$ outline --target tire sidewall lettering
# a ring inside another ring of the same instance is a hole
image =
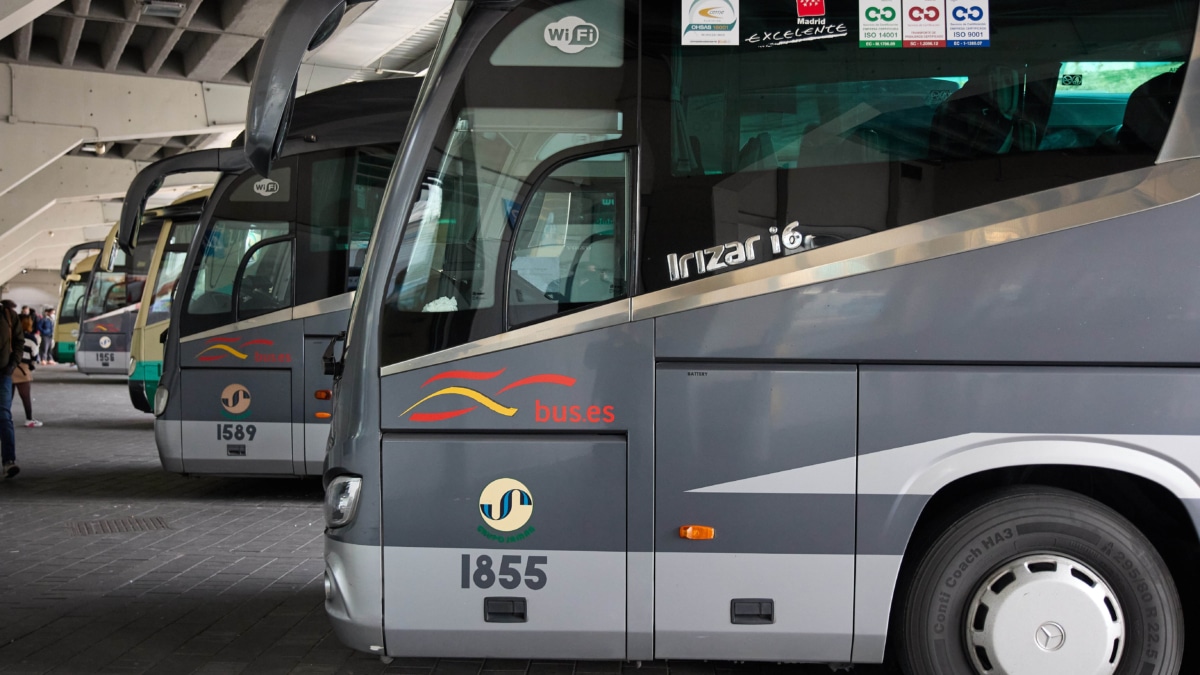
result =
[[[1155,596],[1147,590],[1142,594],[1136,593],[1136,583],[1129,583],[1131,579],[1142,580],[1143,576],[1134,554],[1126,545],[1106,538],[1104,547],[1096,547],[1065,534],[1055,537],[1044,533],[1055,530],[1055,522],[1038,522],[1025,525],[1039,533],[1030,535],[1013,534],[1013,547],[994,548],[972,559],[972,547],[959,551],[953,566],[944,574],[930,609],[930,620],[934,634],[940,637],[961,636],[967,617],[963,616],[963,611],[978,587],[993,570],[1019,556],[1013,549],[1019,546],[1022,551],[1057,551],[1091,566],[1106,580],[1116,593],[1126,620],[1125,660],[1131,657],[1130,649],[1141,649],[1139,659],[1145,664],[1156,664],[1161,655],[1155,646],[1162,643],[1161,622],[1151,620],[1160,613]],[[1140,636],[1131,634],[1138,624],[1129,621],[1129,612],[1136,607],[1142,607]],[[957,606],[959,611],[942,607],[946,605]],[[1096,560],[1105,561],[1107,565],[1095,565]],[[1002,550],[1008,554],[997,555]]]
[[[1004,565],[1022,557],[1040,554],[1057,554],[1080,562],[1102,577],[1116,595],[1124,618],[1125,632],[1122,661],[1117,673],[1165,673],[1160,664],[1176,664],[1180,634],[1170,634],[1178,611],[1174,601],[1166,605],[1174,590],[1168,574],[1151,546],[1137,542],[1141,535],[1134,530],[1131,539],[1120,529],[1104,528],[1104,520],[1095,513],[1076,519],[1071,516],[1023,511],[1008,516],[995,512],[973,519],[982,510],[966,514],[959,522],[970,522],[969,526],[942,535],[926,552],[910,587],[905,629],[921,633],[921,646],[909,649],[924,665],[921,675],[975,672],[967,655],[968,644],[966,634],[968,608],[979,586]]]

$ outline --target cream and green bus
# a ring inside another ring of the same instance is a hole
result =
[[[152,403],[162,371],[163,342],[160,338],[166,331],[176,284],[204,206],[212,191],[208,189],[187,195],[169,207],[158,212],[148,212],[147,217],[164,219],[153,253],[140,308],[137,314],[130,342],[129,385],[130,397],[134,407],[144,412],[152,412]]]
[[[80,254],[89,251],[98,251],[104,243],[97,241],[80,244],[68,250],[63,259],[60,275],[62,279],[58,305],[56,311],[56,321],[53,335],[55,343],[53,357],[58,363],[74,363],[75,345],[79,332],[79,303],[87,288],[89,279],[96,262],[97,254],[93,253],[75,261]]]

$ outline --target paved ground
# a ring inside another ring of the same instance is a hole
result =
[[[64,367],[38,369],[34,386],[34,413],[46,426],[26,430],[19,402],[15,405],[20,476],[0,483],[0,673],[165,673],[322,675],[383,672],[410,675],[578,675],[591,674],[628,675],[813,675],[830,672],[827,667],[745,666],[723,663],[671,663],[567,662],[400,660],[385,666],[378,658],[350,652],[333,637],[322,607],[322,518],[320,481],[283,479],[187,478],[162,472],[157,461],[151,417],[132,409],[124,380],[88,378]],[[147,531],[106,532],[103,520],[109,529],[131,523]],[[878,669],[858,669],[856,673],[877,673]]]

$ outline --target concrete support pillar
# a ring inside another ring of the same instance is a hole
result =
[[[0,0],[0,39],[8,36],[59,4],[60,0]]]
[[[0,197],[62,155],[76,148],[80,143],[235,132],[243,126],[249,88],[244,86],[106,74],[0,63],[0,148]]]
[[[75,244],[102,239],[108,235],[114,220],[119,214],[119,206],[94,201],[57,203],[51,206],[0,238],[0,280],[8,281],[21,274],[22,270],[57,269],[66,250]]]
[[[92,130],[78,127],[45,125],[32,123],[0,123],[0,146],[5,150],[0,156],[0,202],[4,201],[3,196],[17,185],[43,169],[93,135]]]
[[[65,251],[72,245],[105,237],[120,215],[121,199],[133,177],[145,164],[127,160],[82,156],[64,156],[0,197],[0,284],[19,273],[21,269],[57,268]],[[214,173],[173,175],[160,193],[176,198],[217,180]]]
[[[79,156],[66,156],[60,158],[44,169],[0,197],[0,249],[9,248],[8,235],[57,203],[110,199],[119,200],[139,169],[139,165],[133,161]]]

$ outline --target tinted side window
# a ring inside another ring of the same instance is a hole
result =
[[[297,278],[297,305],[342,294],[356,289],[373,227],[381,205],[383,193],[395,156],[395,146],[359,148],[302,159],[307,166],[309,186],[307,208],[302,207],[298,229],[300,243],[298,264],[304,273]]]
[[[803,17],[789,4],[742,4],[738,35],[725,45],[701,44],[685,30],[678,11],[664,3],[647,3],[644,137],[655,160],[652,187],[642,200],[647,214],[640,270],[648,291],[1001,200],[1150,165],[1161,147],[1182,82],[1196,24],[1196,3],[1153,0],[1135,5],[1114,0],[1092,2],[992,0],[989,33],[978,40],[931,40],[916,49],[903,40],[864,40],[868,23],[855,4],[822,3],[828,10],[820,17]]]
[[[198,225],[195,221],[175,221],[172,226],[170,237],[163,252],[159,265],[151,297],[143,298],[143,302],[150,302],[146,323],[150,325],[169,319],[177,281],[185,263],[188,247]]]
[[[276,240],[266,240],[254,247],[243,259],[235,284],[237,291],[237,318],[242,320],[288,308],[292,305],[292,292],[294,275],[292,249],[293,241],[290,237]]]
[[[569,311],[625,296],[625,208],[629,171],[628,154],[617,153],[573,161],[553,171],[533,194],[516,235],[509,279],[509,324],[516,327]]]
[[[247,256],[252,254],[257,244],[264,240],[286,235],[289,230],[289,223],[278,221],[250,221],[218,219],[209,232],[198,267],[194,271],[194,281],[186,307],[186,314],[193,317],[207,316],[218,325],[235,321],[233,302],[235,280]]]

